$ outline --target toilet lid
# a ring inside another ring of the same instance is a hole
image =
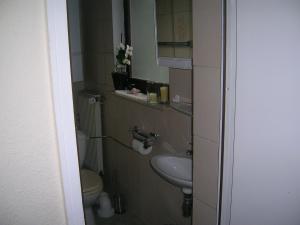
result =
[[[90,192],[98,191],[102,191],[103,187],[103,185],[102,178],[99,176],[94,172],[90,170],[84,169],[80,171],[81,176],[81,180],[82,188],[83,193]]]

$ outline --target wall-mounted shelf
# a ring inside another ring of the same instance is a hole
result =
[[[128,93],[128,91],[126,90],[115,90],[115,92],[113,92],[117,95],[122,96],[126,98],[132,99],[140,101],[144,103],[147,103],[147,95],[142,93],[132,94]]]
[[[170,105],[170,107],[174,109],[179,112],[183,113],[187,115],[192,116],[192,104],[180,103],[176,103],[172,102]]]
[[[174,110],[180,113],[182,113],[188,116],[192,116],[192,105],[190,104],[181,104],[171,103],[171,105],[169,104],[152,104],[148,103],[146,97],[148,97],[144,94],[137,95],[129,94],[128,94],[126,90],[117,90],[111,93],[113,94],[111,95],[123,98],[125,100],[133,102],[158,110],[162,111],[167,110]]]
[[[162,111],[169,107],[168,105],[162,104],[152,104],[148,103],[146,95],[141,93],[140,96],[134,96],[133,94],[129,94],[125,93],[128,91],[124,90],[115,90],[116,91],[112,92],[112,95],[115,96],[119,97],[125,100],[137,103],[151,108]]]

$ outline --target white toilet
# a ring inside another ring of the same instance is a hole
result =
[[[93,171],[86,169],[82,168],[86,153],[87,147],[87,140],[86,135],[82,132],[78,130],[76,132],[77,136],[78,152],[79,159],[80,171],[82,190],[84,208],[85,214],[86,224],[89,225],[95,225],[95,217],[94,215],[92,206],[96,203],[103,189],[103,182],[101,177],[99,176]]]

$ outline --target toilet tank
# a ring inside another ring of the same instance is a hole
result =
[[[87,138],[86,136],[82,131],[78,130],[76,131],[77,141],[78,155],[79,159],[79,163],[80,169],[83,165],[83,163],[85,158],[87,147]]]

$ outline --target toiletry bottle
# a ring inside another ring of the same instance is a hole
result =
[[[168,98],[169,94],[168,91],[168,87],[166,86],[161,86],[160,89],[160,103],[166,104],[168,102]]]

